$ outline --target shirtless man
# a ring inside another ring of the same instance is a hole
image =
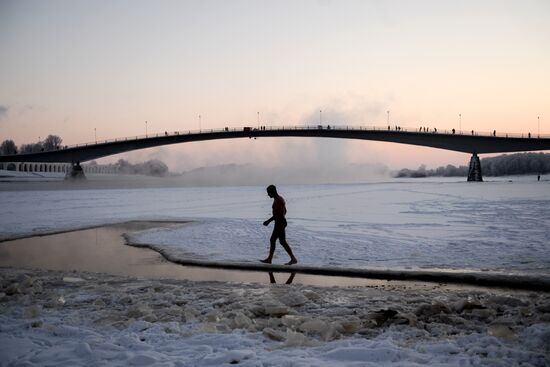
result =
[[[267,187],[267,192],[268,196],[274,199],[272,207],[273,216],[264,222],[264,226],[268,226],[271,221],[275,221],[274,229],[270,241],[270,249],[268,257],[260,262],[271,264],[275,249],[277,238],[283,247],[289,255],[291,259],[286,265],[296,264],[297,260],[286,240],[286,236],[285,229],[287,225],[287,222],[285,218],[286,212],[285,200],[278,194],[275,185],[271,185]]]

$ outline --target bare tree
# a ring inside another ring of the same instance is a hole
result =
[[[43,146],[42,142],[37,142],[39,143],[22,144],[20,147],[20,152],[23,153],[34,153],[43,151]]]
[[[43,144],[44,151],[48,151],[60,149],[59,148],[62,142],[62,138],[56,135],[48,135],[44,141]]]
[[[5,140],[4,140],[0,146],[0,155],[10,155],[17,154],[17,149],[16,145],[13,140],[9,139]]]

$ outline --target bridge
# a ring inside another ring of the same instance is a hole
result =
[[[224,139],[276,137],[304,137],[350,139],[380,141],[429,147],[472,154],[467,181],[482,181],[481,167],[478,154],[532,151],[550,150],[550,137],[527,134],[515,134],[467,132],[451,130],[415,129],[385,126],[386,127],[359,127],[324,125],[312,126],[255,127],[227,128],[213,130],[164,132],[160,134],[150,134],[143,136],[128,137],[69,146],[59,146],[55,150],[33,153],[0,156],[0,162],[29,162],[72,163],[72,170],[68,177],[83,177],[82,169],[79,163],[116,154],[159,146],[192,142]]]

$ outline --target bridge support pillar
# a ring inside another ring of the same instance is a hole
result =
[[[73,162],[71,166],[71,169],[67,172],[65,176],[65,180],[85,180],[86,178],[83,169],[80,164],[79,162]]]
[[[473,154],[470,161],[468,175],[467,181],[472,181],[479,182],[483,181],[482,176],[481,165],[480,160],[476,153],[473,153]]]

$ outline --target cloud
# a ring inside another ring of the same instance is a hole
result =
[[[48,110],[46,106],[37,104],[27,104],[20,106],[16,109],[19,115],[30,114],[42,114],[46,112]]]
[[[0,105],[0,120],[7,116],[9,108],[8,106]]]
[[[205,185],[209,186],[242,185],[267,185],[272,183],[283,184],[313,184],[370,182],[389,179],[389,172],[386,166],[380,165],[358,165],[348,164],[320,169],[316,167],[300,167],[296,166],[280,167],[270,167],[253,164],[227,164],[225,165],[201,167],[188,171],[183,172],[181,176],[182,183],[186,185],[200,186]]]
[[[28,104],[19,108],[19,113],[20,115],[24,114],[28,112],[32,112],[35,106]]]

